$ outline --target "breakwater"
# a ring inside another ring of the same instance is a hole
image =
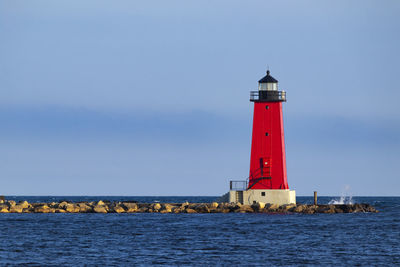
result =
[[[0,213],[229,213],[233,212],[238,213],[302,213],[306,214],[323,213],[346,213],[369,212],[378,212],[374,207],[368,204],[315,205],[305,204],[298,204],[282,205],[258,203],[251,205],[243,205],[236,203],[216,203],[218,202],[209,203],[138,203],[134,201],[118,202],[103,201],[89,202],[70,202],[66,201],[46,203],[31,203],[24,201],[16,202],[11,200],[9,201],[1,201],[0,206]]]

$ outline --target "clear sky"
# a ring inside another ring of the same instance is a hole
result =
[[[106,1],[96,0],[40,1],[2,0],[0,8],[0,194],[9,195],[220,195],[228,191],[228,181],[246,179],[249,171],[252,113],[253,104],[249,100],[249,90],[257,90],[257,81],[264,76],[268,65],[282,90],[287,91],[288,100],[284,105],[284,116],[289,187],[297,191],[297,195],[311,195],[315,189],[322,195],[340,195],[346,187],[352,195],[400,195],[400,108],[398,103],[400,98],[400,1],[377,1],[264,1],[189,1]]]

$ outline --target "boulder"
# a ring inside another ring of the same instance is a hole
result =
[[[306,212],[306,213],[311,214],[316,213],[319,207],[318,205],[307,205]]]
[[[223,208],[219,209],[219,212],[222,213],[229,213],[230,211],[230,209],[228,208]]]
[[[276,211],[280,213],[284,213],[289,211],[286,210],[286,207],[284,205],[280,205],[278,209]]]
[[[93,208],[89,205],[85,203],[78,203],[77,205],[79,209],[79,212],[82,213],[89,213],[93,211]]]
[[[2,204],[0,204],[0,213],[9,213],[9,209],[8,205]]]
[[[239,202],[235,203],[233,202],[231,203],[230,204],[230,205],[234,204],[235,205],[241,207],[243,204]]]
[[[330,208],[323,210],[322,213],[329,214],[335,213],[335,210],[333,209],[328,209]]]
[[[31,202],[32,208],[34,208],[45,205],[45,203],[32,203]]]
[[[26,209],[32,206],[26,201],[21,201],[17,204],[24,209]]]
[[[165,213],[169,213],[173,211],[171,210],[175,207],[173,205],[169,204],[163,204],[162,206],[162,210],[159,212]]]
[[[293,210],[293,212],[300,213],[301,213],[308,208],[306,207],[308,206],[301,204],[297,205]]]
[[[323,213],[330,214],[335,213],[335,205],[320,205],[314,210],[319,213]]]
[[[105,202],[104,202],[101,200],[99,200],[96,204],[96,205],[101,206],[105,206],[106,205]]]
[[[65,208],[66,211],[70,213],[79,213],[80,211],[80,207],[76,204],[68,203]]]
[[[186,208],[188,209],[185,209],[185,213],[197,213],[196,210],[190,208]]]
[[[49,205],[43,204],[39,206],[36,206],[34,209],[35,214],[36,213],[50,213],[51,211],[50,207],[47,206]]]
[[[187,208],[194,209],[200,204],[196,203],[188,203],[190,204],[185,207]]]
[[[56,202],[51,202],[51,203],[47,205],[51,208],[58,208],[59,204]]]
[[[12,206],[9,208],[9,212],[12,213],[22,213],[24,208],[24,207],[18,204],[19,205]]]
[[[335,207],[335,213],[343,213],[343,210],[341,208],[337,207]]]
[[[336,213],[335,210],[335,205],[319,205],[315,207],[314,210],[317,213],[324,213],[328,214],[332,213]]]
[[[137,212],[144,213],[149,211],[149,208],[145,206],[140,207],[137,211]]]
[[[66,211],[64,209],[56,208],[55,209],[55,213],[66,213]]]
[[[200,204],[196,206],[195,210],[199,213],[209,213],[210,211],[210,209],[206,204],[202,203],[204,204]]]
[[[324,213],[324,211],[328,209],[328,205],[318,205],[316,209],[316,212],[319,213]]]
[[[232,203],[234,202],[230,203],[227,205],[227,208],[231,211],[229,212],[234,212],[240,208],[241,206],[241,204],[239,203]]]
[[[366,205],[364,204],[354,204],[353,207],[353,212],[366,212]]]
[[[263,212],[275,212],[279,209],[279,205],[277,204],[271,204],[269,203],[264,205],[266,206],[264,207]]]
[[[163,209],[158,212],[164,214],[167,213],[171,213],[171,210],[170,210]]]
[[[229,209],[231,207],[231,203],[219,203],[219,204],[218,208],[225,209]]]
[[[263,210],[265,206],[265,203],[261,202],[258,202],[253,204],[252,203],[251,207],[254,211],[259,212]]]
[[[105,205],[97,205],[93,207],[93,211],[96,213],[107,213],[107,209],[106,209]]]
[[[343,211],[343,213],[347,213],[352,212],[352,209],[350,205],[342,204],[338,205],[335,205],[337,210],[338,209],[339,209]]]
[[[172,210],[173,213],[180,213],[184,211],[185,209],[180,206],[181,207],[174,207]]]
[[[215,209],[218,208],[219,204],[216,202],[212,202],[211,204],[211,208]]]
[[[277,204],[271,204],[269,207],[269,209],[275,210],[279,209],[279,205]]]
[[[125,209],[120,205],[115,205],[111,210],[113,211],[111,212],[120,213],[124,213],[125,211]]]
[[[189,206],[189,204],[190,203],[186,202],[181,204],[181,208],[185,208]]]
[[[8,200],[10,201],[7,201],[8,206],[11,207],[16,205],[16,202],[12,200]]]
[[[156,203],[152,205],[152,209],[156,211],[159,211],[161,208],[161,204],[160,203]]]
[[[280,208],[284,211],[290,212],[294,210],[296,207],[296,205],[294,204],[285,204],[287,205],[282,205]]]
[[[69,203],[65,201],[63,201],[59,203],[58,206],[59,209],[66,209],[66,208]]]
[[[316,211],[317,210],[309,207],[305,209],[302,211],[302,213],[307,214],[314,214]]]
[[[257,202],[257,204],[255,204],[259,207],[257,208],[260,209],[260,210],[265,208],[265,203],[263,202]]]
[[[366,204],[365,209],[366,213],[367,212],[377,213],[379,211],[377,210],[372,206],[368,204]]]
[[[251,213],[255,211],[251,208],[251,206],[249,205],[243,205],[237,210],[236,211],[236,212],[245,213]]]
[[[138,210],[138,205],[135,203],[127,202],[125,202],[121,204],[125,207],[126,211],[126,212],[130,213],[135,212]]]

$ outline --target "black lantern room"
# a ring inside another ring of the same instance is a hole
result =
[[[250,101],[257,102],[282,102],[286,101],[286,92],[284,91],[278,91],[278,81],[270,75],[270,71],[268,69],[266,73],[266,74],[268,74],[258,81],[258,91],[251,91],[250,94]]]

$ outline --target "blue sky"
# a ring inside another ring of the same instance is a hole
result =
[[[352,195],[399,195],[400,129],[399,87],[400,5],[398,1],[86,1],[6,1],[0,1],[0,162],[1,194],[10,195],[220,195],[227,191],[229,179],[244,179],[248,175],[251,137],[252,105],[249,101],[249,91],[257,89],[257,82],[269,66],[281,89],[287,91],[288,101],[284,105],[284,113],[289,187],[301,195],[311,195],[315,189],[322,195],[339,195],[347,187]]]

